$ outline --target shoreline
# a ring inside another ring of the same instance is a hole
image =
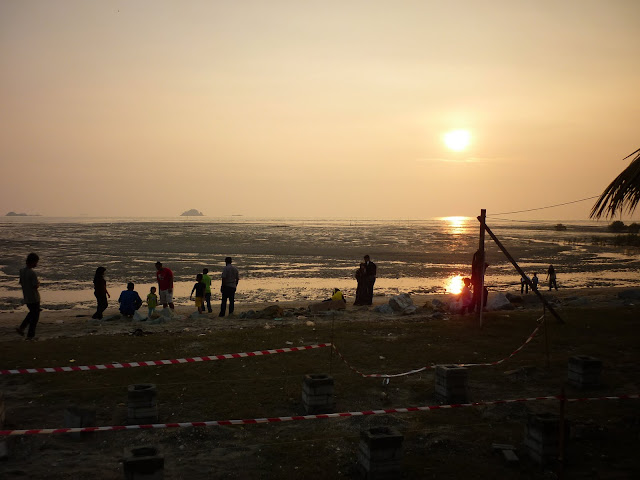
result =
[[[212,302],[213,313],[198,315],[194,305],[176,307],[172,318],[161,317],[160,322],[135,320],[119,316],[117,307],[113,304],[107,309],[103,320],[92,320],[93,308],[75,308],[63,310],[44,310],[41,315],[36,336],[40,340],[91,335],[106,335],[131,334],[138,329],[147,334],[189,332],[204,335],[217,331],[251,328],[273,328],[277,326],[300,324],[314,327],[316,322],[330,321],[337,318],[344,320],[370,322],[391,321],[395,318],[411,318],[428,321],[433,311],[423,306],[435,300],[446,301],[453,294],[422,294],[410,296],[417,309],[416,313],[407,317],[398,313],[385,314],[374,311],[375,306],[387,304],[392,296],[374,295],[373,306],[354,306],[352,301],[347,302],[346,309],[333,312],[311,312],[308,307],[319,302],[304,300],[244,303],[236,301],[236,308],[233,316],[218,317],[219,302]],[[557,291],[540,291],[561,313],[563,308],[586,308],[601,307],[614,309],[627,306],[640,305],[640,288],[608,287],[600,288],[561,289]],[[19,340],[15,330],[26,314],[26,305],[18,309],[0,314],[0,342]],[[514,303],[514,309],[503,312],[520,311],[543,312],[542,304],[534,293],[520,295],[519,291],[511,293],[522,300]],[[271,306],[279,306],[282,313],[276,316],[244,318],[250,310],[260,311]],[[619,293],[632,290],[636,295],[626,299],[620,298]],[[146,318],[147,311],[144,305],[138,312]],[[458,314],[445,312],[445,316],[452,317]],[[163,310],[160,305],[157,314]]]

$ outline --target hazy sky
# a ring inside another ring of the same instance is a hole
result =
[[[0,0],[0,215],[10,210],[48,215],[173,216],[193,207],[212,217],[235,214],[274,217],[413,218],[500,212],[539,207],[598,195],[629,163],[620,159],[640,147],[640,1],[634,0],[307,1],[303,0],[173,1]],[[586,219],[593,201],[527,214],[525,218]],[[468,129],[472,142],[464,152],[448,150],[441,137],[452,129]]]

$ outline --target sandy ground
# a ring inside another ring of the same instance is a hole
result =
[[[42,311],[36,334],[39,340],[90,335],[110,335],[135,332],[138,328],[146,332],[181,332],[204,333],[221,330],[266,327],[311,321],[316,322],[348,316],[360,321],[371,321],[390,316],[377,313],[372,309],[376,306],[388,303],[389,297],[375,296],[373,307],[355,306],[348,304],[346,310],[336,312],[334,317],[330,313],[312,315],[308,310],[310,302],[306,301],[248,304],[237,303],[234,315],[221,318],[217,316],[217,303],[213,305],[214,313],[198,315],[195,307],[177,307],[171,319],[159,324],[147,321],[137,321],[119,316],[117,309],[113,304],[106,310],[102,321],[92,320],[91,316],[95,310],[79,309]],[[620,292],[633,290],[628,288],[588,288],[584,289],[565,289],[557,291],[540,291],[559,310],[564,306],[575,307],[591,307],[614,306],[633,304],[634,300],[624,300],[619,297]],[[15,330],[26,314],[26,306],[14,311],[0,313],[0,342],[14,341],[18,338]],[[524,295],[514,292],[523,301],[514,303],[514,307],[519,310],[542,310],[542,304],[536,296],[531,293]],[[251,311],[261,311],[267,307],[277,305],[283,309],[283,315],[274,318],[270,315],[264,318],[242,318],[244,313]],[[452,296],[432,294],[430,295],[415,295],[411,297],[416,306],[422,307],[436,299],[445,300]],[[431,311],[418,308],[417,315],[429,315]],[[146,310],[144,306],[140,310],[146,317]],[[640,298],[634,301],[640,305]],[[158,311],[162,311],[161,305]]]
[[[10,438],[8,459],[0,462],[0,477],[10,479],[34,478],[79,479],[88,478],[122,479],[123,448],[148,444],[158,445],[165,456],[165,479],[359,478],[355,466],[359,432],[372,426],[393,426],[405,434],[403,465],[405,479],[440,478],[507,478],[540,480],[558,478],[556,466],[538,467],[523,455],[522,430],[529,412],[558,411],[555,403],[501,405],[417,415],[389,415],[250,426],[104,432],[78,441],[63,435]],[[479,330],[475,316],[449,315],[424,306],[446,298],[440,295],[413,296],[418,311],[410,316],[377,314],[372,307],[347,306],[347,310],[331,313],[311,314],[307,302],[279,302],[283,315],[275,318],[243,318],[249,310],[261,311],[273,304],[237,305],[235,316],[193,315],[193,308],[179,308],[175,318],[159,324],[122,318],[94,322],[88,310],[43,311],[35,343],[23,342],[14,330],[26,313],[20,310],[0,314],[1,368],[48,366],[178,358],[215,353],[231,353],[331,341],[334,322],[341,351],[365,371],[395,372],[422,365],[430,357],[447,362],[497,360],[520,345],[529,335],[543,309],[535,295],[521,296],[514,310],[486,314],[486,327]],[[329,348],[309,352],[179,366],[122,369],[118,371],[4,376],[0,382],[7,410],[6,429],[61,426],[62,411],[72,403],[96,408],[98,426],[127,424],[126,387],[132,383],[158,383],[160,422],[301,415],[300,392],[302,375],[327,366]],[[542,292],[567,321],[565,326],[550,322],[550,365],[545,366],[542,334],[510,361],[498,367],[474,370],[470,386],[474,401],[525,397],[558,393],[566,374],[567,356],[586,353],[602,358],[606,366],[605,385],[594,391],[568,390],[568,396],[637,393],[640,387],[637,319],[640,311],[640,300],[620,298],[620,294],[631,289],[612,288]],[[634,459],[640,428],[638,403],[587,402],[570,406],[572,428],[566,478],[595,479],[632,479],[640,473]],[[378,379],[361,379],[336,359],[333,364],[338,412],[435,404],[433,372],[400,378],[386,385]],[[521,461],[510,466],[490,450],[492,442],[515,444]],[[387,303],[390,298],[374,297],[374,306]],[[107,317],[117,312],[110,307]]]

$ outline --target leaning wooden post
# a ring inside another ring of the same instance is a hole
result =
[[[543,304],[554,316],[557,319],[558,323],[564,324],[565,323],[559,315],[538,289],[533,287],[531,281],[513,258],[499,240],[493,233],[489,227],[485,223],[484,228],[496,244],[509,260],[521,276],[528,283],[534,294],[540,299]]]
[[[476,293],[479,295],[479,301],[478,303],[479,307],[478,318],[480,327],[482,327],[483,323],[484,293],[484,284],[485,262],[485,252],[484,248],[485,240],[485,231],[486,209],[481,209],[481,213],[478,219],[480,223],[479,246],[480,258],[479,262],[480,266],[479,276],[480,274],[480,292]]]

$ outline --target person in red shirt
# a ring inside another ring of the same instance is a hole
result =
[[[165,309],[168,305],[171,309],[174,309],[173,296],[173,272],[169,268],[163,267],[161,262],[157,261],[155,265],[157,270],[156,274],[159,287],[159,300]]]

